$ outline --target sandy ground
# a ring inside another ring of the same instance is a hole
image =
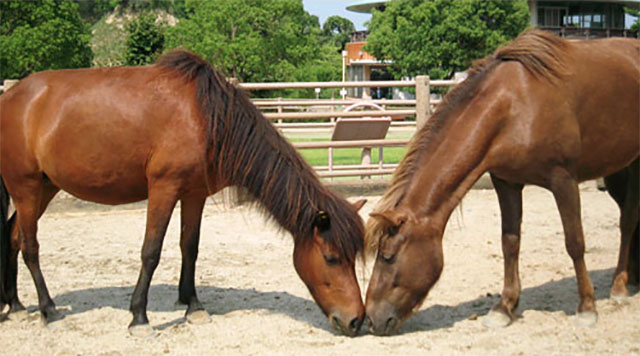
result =
[[[610,283],[618,252],[618,210],[608,195],[591,188],[582,189],[583,219],[587,245],[586,261],[596,292],[599,320],[595,328],[574,328],[573,319],[578,301],[573,266],[565,250],[560,220],[550,192],[529,186],[525,190],[521,269],[523,290],[517,322],[504,329],[488,329],[482,326],[481,318],[498,298],[502,285],[499,210],[495,193],[490,190],[473,190],[465,198],[462,208],[452,215],[445,237],[445,267],[442,277],[419,312],[405,323],[399,334],[391,337],[376,337],[363,330],[356,339],[336,335],[292,268],[292,239],[264,222],[254,211],[244,206],[227,209],[212,203],[206,206],[196,280],[199,295],[212,317],[212,322],[203,326],[184,323],[183,309],[175,306],[180,263],[178,214],[174,215],[150,292],[149,316],[158,336],[141,340],[129,336],[126,327],[130,320],[128,305],[140,266],[139,257],[145,218],[144,204],[136,204],[113,210],[57,200],[40,221],[41,264],[51,293],[66,318],[47,327],[40,324],[34,287],[25,265],[20,261],[19,294],[31,313],[27,320],[6,320],[0,323],[1,355],[266,355],[273,354],[318,355],[405,355],[418,354],[453,355],[640,355],[640,294],[636,294],[619,304],[608,298]],[[366,217],[379,197],[369,196],[370,201],[362,213]],[[361,283],[366,286],[370,272],[358,269]]]

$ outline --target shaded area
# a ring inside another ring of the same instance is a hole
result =
[[[475,315],[482,316],[486,315],[494,304],[498,302],[500,297],[499,293],[489,294],[454,306],[436,305],[420,311],[410,318],[400,329],[400,333],[411,333],[452,327],[456,323],[470,318]],[[553,281],[534,287],[524,288],[521,294],[519,306],[516,310],[519,319],[524,311],[531,310],[553,312],[563,312],[568,315],[575,315],[579,301],[576,279],[575,277],[567,277],[557,281]],[[596,301],[609,298],[611,282],[615,268],[590,271],[589,275],[594,286]],[[638,287],[628,286],[630,294],[634,295],[638,293]],[[561,298],[570,292],[568,298]],[[496,274],[496,278],[502,277]]]
[[[314,327],[334,333],[326,319],[313,300],[299,297],[286,292],[264,292],[253,289],[222,288],[211,286],[202,286],[197,288],[201,300],[213,318],[242,310],[262,310],[275,314],[285,315],[293,319],[304,322]],[[452,306],[438,304],[420,311],[410,318],[401,328],[400,333],[404,334],[450,328],[456,323],[470,318],[475,315],[482,316],[488,313],[492,305],[499,300],[499,294],[489,294]],[[574,276],[532,287],[523,289],[517,315],[521,315],[525,310],[533,310],[553,312],[561,311],[568,315],[574,315],[578,304],[577,285]],[[57,295],[53,298],[63,314],[72,315],[106,307],[128,310],[134,286],[83,289]],[[176,304],[178,293],[177,285],[160,284],[151,286],[150,290],[148,310],[152,312],[171,312],[185,308]],[[611,280],[614,268],[593,271],[589,273],[594,285],[596,301],[609,298]],[[155,326],[151,317],[152,325],[157,329],[162,330],[185,321],[183,317]],[[638,294],[638,287],[630,287],[631,295]],[[37,311],[37,306],[31,304],[27,309],[32,312]],[[561,298],[567,295],[568,290],[570,298]],[[360,334],[367,333],[361,330]]]

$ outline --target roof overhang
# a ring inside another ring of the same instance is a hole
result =
[[[574,1],[568,0],[528,0],[529,3],[539,3],[540,1],[551,2],[595,2],[604,3],[619,4],[627,6],[639,7],[640,5],[640,0],[572,0]]]
[[[387,0],[363,0],[347,6],[346,9],[350,11],[361,13],[371,13],[373,9],[389,1]]]

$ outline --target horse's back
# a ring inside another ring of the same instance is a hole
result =
[[[165,172],[178,169],[201,159],[192,152],[198,151],[201,140],[199,126],[195,121],[194,96],[188,83],[169,72],[153,66],[52,71],[37,73],[26,78],[2,96],[0,118],[3,129],[1,134],[3,174],[8,170],[17,177],[43,173],[57,186],[81,198],[102,203],[116,204],[145,199],[148,179],[154,170]]]

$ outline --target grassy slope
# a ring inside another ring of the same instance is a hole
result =
[[[93,67],[107,67],[123,65],[125,60],[124,56],[125,52],[126,31],[124,27],[126,19],[117,15],[111,23],[107,23],[107,19],[113,15],[107,14],[92,27],[92,33],[91,46],[94,54]]]

